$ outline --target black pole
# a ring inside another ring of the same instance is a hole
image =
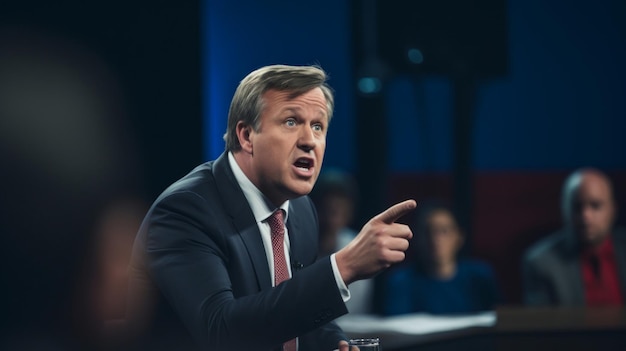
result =
[[[474,199],[473,186],[474,188],[473,159],[473,133],[476,87],[476,82],[472,75],[464,72],[457,73],[452,76],[454,95],[454,120],[453,131],[454,153],[453,176],[454,209],[460,226],[466,233],[467,238],[464,250],[471,252],[472,219],[473,215]]]
[[[384,91],[384,85],[387,72],[383,64],[378,58],[378,33],[376,16],[377,6],[377,0],[352,0],[353,54],[354,60],[353,87],[355,94],[356,115],[355,124],[357,151],[357,159],[356,176],[360,194],[360,200],[355,225],[361,226],[374,215],[383,210],[386,204],[388,168],[388,134],[385,116]],[[359,87],[359,82],[363,83],[363,78],[376,86],[369,90]]]

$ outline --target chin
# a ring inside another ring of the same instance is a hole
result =
[[[606,237],[605,235],[594,234],[588,233],[583,233],[580,237],[585,244],[594,246],[599,244],[603,242]]]
[[[290,187],[291,191],[299,196],[301,196],[308,195],[312,190],[315,182],[313,181],[298,181]]]
[[[298,196],[304,196],[310,194],[311,190],[312,192],[312,187],[307,187],[309,188],[301,189],[299,190],[301,191],[297,191]]]
[[[311,190],[310,188],[296,187],[286,187],[282,193],[286,198],[287,200],[291,200],[300,197],[304,196],[309,194]]]

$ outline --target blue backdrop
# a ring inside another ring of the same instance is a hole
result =
[[[606,169],[626,169],[626,140],[622,135],[626,127],[626,8],[625,1],[569,1],[509,0],[508,5],[508,31],[509,71],[508,76],[480,83],[475,114],[475,130],[467,130],[474,138],[474,168],[478,170],[559,170],[591,165]],[[335,116],[329,134],[325,165],[355,170],[356,148],[353,130],[356,123],[369,123],[354,115],[354,79],[352,75],[350,1],[320,0],[314,5],[283,0],[263,1],[243,0],[239,1],[205,0],[203,14],[204,55],[205,151],[207,159],[216,157],[223,149],[223,141],[228,105],[239,80],[254,68],[273,63],[300,64],[318,63],[329,72],[337,97]],[[386,92],[387,118],[390,128],[389,162],[392,172],[409,172],[450,171],[452,167],[452,86],[446,77],[428,76],[418,78],[399,76],[391,81]]]

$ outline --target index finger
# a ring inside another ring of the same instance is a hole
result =
[[[412,199],[395,204],[386,210],[375,217],[375,219],[379,220],[387,224],[392,224],[401,217],[405,215],[415,209],[417,205],[416,201]]]

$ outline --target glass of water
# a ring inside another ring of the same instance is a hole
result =
[[[379,338],[362,338],[358,339],[351,339],[349,342],[350,346],[356,346],[358,347],[360,351],[381,351],[379,340]]]

